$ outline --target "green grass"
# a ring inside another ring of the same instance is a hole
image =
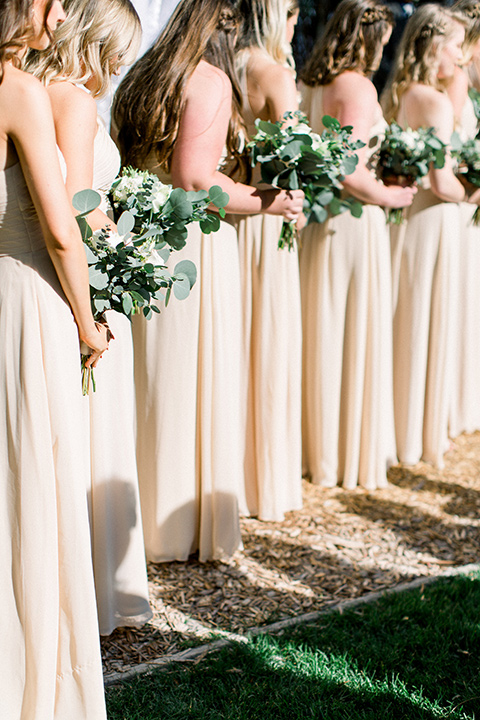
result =
[[[203,720],[415,720],[480,720],[480,574],[443,580],[422,589],[389,595],[376,602],[339,614],[326,615],[316,622],[285,631],[280,635],[264,635],[250,639],[247,645],[237,644],[208,655],[197,664],[179,665],[107,689],[108,720],[178,720],[188,718]]]

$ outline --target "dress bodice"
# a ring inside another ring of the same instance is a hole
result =
[[[20,163],[16,164],[0,172],[0,255],[10,255],[14,256],[34,252],[45,249],[45,243],[38,217],[25,180]]]
[[[301,109],[308,117],[311,127],[315,132],[320,133],[325,129],[322,123],[322,119],[325,114],[323,107],[323,94],[324,86],[319,86],[313,87],[302,85],[302,96]],[[366,159],[367,163],[376,152],[383,137],[386,129],[388,125],[384,117],[380,104],[377,101],[376,105],[374,121],[370,131],[368,146],[366,150]]]
[[[98,117],[98,128],[94,142],[94,158],[93,179],[92,188],[101,194],[102,200],[100,207],[104,212],[110,211],[110,206],[107,195],[112,183],[117,176],[121,165],[120,155],[116,145],[108,133],[104,124],[100,117]]]
[[[463,142],[470,139],[474,139],[476,136],[478,128],[477,120],[474,109],[473,103],[469,96],[467,98],[463,108],[460,120],[460,125],[458,128],[458,132]]]

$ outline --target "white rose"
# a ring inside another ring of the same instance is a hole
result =
[[[152,206],[155,212],[159,212],[165,204],[169,197],[171,192],[172,186],[160,183],[159,187],[155,187],[154,191],[152,193],[151,198]]]
[[[409,131],[404,131],[400,134],[400,138],[404,145],[410,149],[415,149],[416,145],[416,141],[412,134],[413,133],[407,132]]]
[[[310,135],[311,133],[311,128],[305,123],[300,123],[292,127],[292,133],[295,134],[303,134]]]

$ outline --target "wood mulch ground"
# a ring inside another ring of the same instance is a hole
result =
[[[224,632],[245,633],[248,629],[292,616],[323,609],[340,601],[387,588],[419,576],[432,576],[448,568],[480,561],[480,433],[458,437],[445,457],[445,467],[441,472],[424,463],[411,467],[395,466],[389,473],[389,487],[372,493],[362,490],[326,489],[304,482],[304,509],[288,514],[284,522],[276,523],[247,519],[242,520],[244,548],[227,561],[201,564],[194,557],[188,561],[149,565],[150,588],[154,619],[140,630],[119,629],[101,641],[106,679],[113,673],[127,671],[137,665],[219,636]]]

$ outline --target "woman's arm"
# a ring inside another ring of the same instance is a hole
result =
[[[68,82],[54,82],[49,85],[47,89],[52,106],[57,144],[65,160],[67,171],[65,184],[70,200],[79,191],[92,187],[93,181],[94,155],[94,142],[98,127],[97,120],[97,107],[95,101],[88,93]],[[93,231],[109,225],[115,229],[113,222],[103,211],[98,208],[88,215],[88,222]]]
[[[454,126],[454,113],[452,104],[447,94],[438,91],[433,88],[418,84],[410,89],[405,98],[405,105],[408,118],[411,119],[413,129],[420,127],[433,127],[437,135],[445,144],[449,145]],[[466,193],[462,184],[455,175],[452,168],[451,157],[447,154],[445,165],[442,169],[430,169],[429,176],[432,192],[444,202],[459,202],[465,199]]]
[[[48,251],[64,291],[72,309],[79,331],[80,338],[94,351],[87,364],[94,364],[107,346],[106,331],[95,324],[91,311],[88,272],[85,254],[79,230],[71,209],[61,174],[55,140],[55,133],[50,103],[47,92],[35,78],[11,68],[6,86],[1,89],[9,92],[9,104],[2,103],[5,109],[2,124],[15,145],[26,181],[39,218]]]
[[[228,213],[255,214],[265,212],[283,216],[288,219],[296,219],[302,210],[303,192],[297,191],[257,190],[256,188],[234,181],[216,168],[223,153],[231,114],[232,92],[230,81],[223,72],[201,60],[187,85],[185,105],[173,153],[171,170],[173,184],[189,190],[207,189],[213,185],[219,185],[229,196],[230,200],[225,209]]]
[[[370,80],[356,72],[346,72],[336,78],[331,85],[324,88],[324,109],[326,113],[337,118],[342,126],[353,126],[352,138],[361,140],[366,145],[357,151],[358,159],[356,170],[345,178],[344,185],[347,190],[365,203],[378,205],[389,208],[401,208],[410,205],[416,192],[416,188],[403,188],[399,186],[386,186],[375,178],[373,174],[366,166],[366,156],[370,133],[376,119],[378,111],[378,99],[376,90]]]

